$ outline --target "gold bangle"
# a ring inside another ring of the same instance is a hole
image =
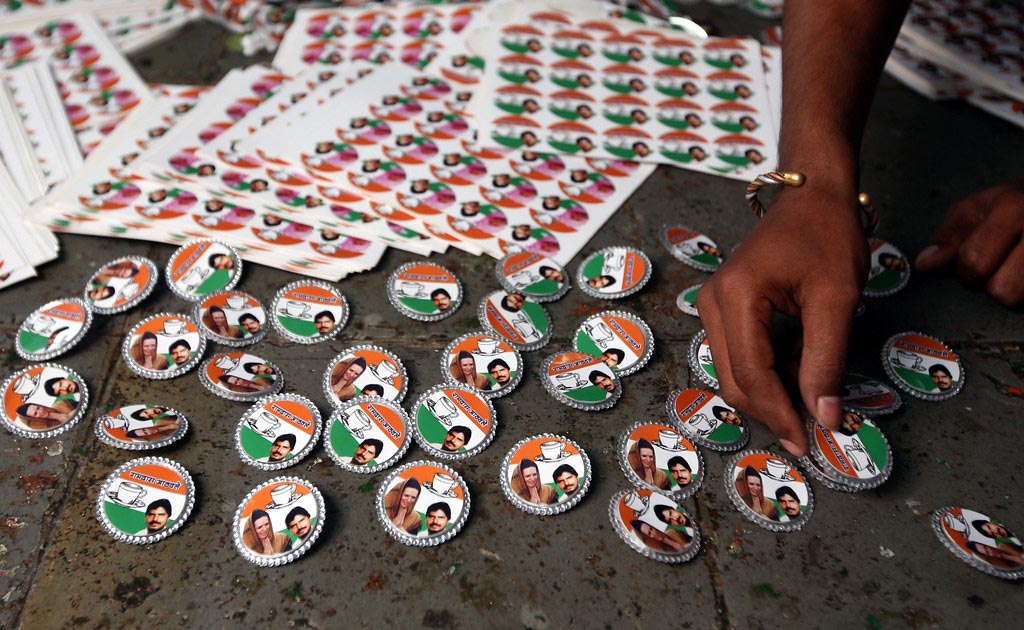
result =
[[[769,184],[773,185],[780,184],[796,187],[803,185],[806,179],[802,173],[773,171],[759,175],[747,185],[745,198],[747,204],[759,219],[765,215],[766,207],[758,198],[758,194],[762,187]],[[879,217],[867,193],[861,192],[858,196],[858,202],[862,215],[862,227],[868,235],[873,234],[877,226]]]

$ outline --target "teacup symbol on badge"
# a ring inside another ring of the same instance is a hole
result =
[[[292,300],[288,300],[279,310],[279,314],[286,315],[295,318],[300,318],[304,317],[309,313],[310,309],[309,305],[303,302]]]
[[[33,332],[40,334],[48,334],[56,321],[51,317],[40,314],[30,318],[26,323],[26,327]]]
[[[420,297],[425,295],[425,288],[420,282],[404,281],[400,281],[398,289],[403,296],[410,297]]]
[[[143,507],[144,504],[142,498],[148,493],[141,485],[123,480],[117,488],[109,492],[107,496],[112,502],[125,507]]]
[[[844,452],[847,458],[858,472],[866,470],[871,475],[877,474],[878,470],[874,463],[858,438],[854,439],[851,443],[844,446]]]
[[[164,336],[173,336],[179,334],[185,326],[185,322],[177,319],[169,319],[164,321],[163,328],[159,333]]]
[[[499,344],[498,340],[490,337],[483,337],[477,340],[477,348],[476,353],[482,355],[489,355],[498,354],[498,348]]]
[[[186,290],[190,292],[195,290],[211,272],[211,270],[207,268],[194,267],[182,278],[181,282]]]
[[[117,300],[126,301],[131,299],[141,291],[141,285],[130,281],[121,288],[117,296]]]
[[[449,427],[452,425],[452,421],[457,417],[458,412],[455,406],[447,397],[442,394],[436,398],[430,399],[426,403],[428,408],[431,412],[444,426]]]
[[[231,357],[230,355],[223,355],[215,361],[215,366],[227,372],[234,370],[238,366],[240,359]]]
[[[624,266],[625,260],[625,252],[609,252],[605,254],[603,270],[606,272],[621,270]]]
[[[775,481],[795,481],[795,479],[790,473],[790,467],[788,463],[783,460],[775,458],[768,458],[765,463],[765,468],[759,471]]]
[[[38,379],[27,373],[18,378],[13,387],[14,393],[20,395],[26,400],[34,394],[38,387]]]
[[[540,445],[541,455],[538,459],[545,462],[554,462],[559,461],[568,457],[568,453],[564,449],[564,442],[557,440],[550,440],[544,442]]]
[[[124,414],[124,412],[119,412],[117,416],[105,416],[102,421],[105,428],[109,430],[121,429],[122,430],[128,430],[130,423],[128,418]]]
[[[610,328],[602,321],[590,322],[585,325],[585,329],[586,333],[600,348],[605,349],[607,343],[613,339],[613,334]]]
[[[457,481],[451,476],[445,473],[436,473],[431,481],[425,483],[424,487],[437,496],[446,497],[455,497],[457,496],[453,489]]]
[[[894,362],[899,365],[915,371],[921,371],[922,357],[906,350],[896,349],[895,352]]]
[[[528,270],[525,270],[514,273],[510,278],[511,282],[515,284],[518,287],[523,288],[535,283],[541,279],[539,276]]]
[[[398,374],[397,367],[389,361],[385,360],[381,360],[376,364],[370,364],[370,370],[377,378],[383,382],[393,386],[394,384],[394,379]]]
[[[633,510],[634,516],[638,518],[646,512],[649,506],[650,497],[646,497],[642,496],[634,490],[625,495],[623,502],[627,507]]]
[[[275,509],[284,507],[298,500],[301,496],[296,490],[296,484],[292,483],[286,483],[275,487],[270,493],[272,501],[265,506],[266,510]]]
[[[681,446],[681,436],[674,431],[666,429],[662,429],[658,433],[659,435],[658,440],[654,444],[665,450],[674,451],[683,450]]]
[[[250,417],[247,423],[253,430],[259,434],[269,438],[273,437],[277,429],[280,425],[280,420],[268,411],[264,410]]]
[[[686,424],[695,435],[702,436],[707,436],[713,431],[717,424],[716,422],[703,413],[698,413],[688,419]]]
[[[579,388],[585,385],[585,383],[576,372],[568,372],[570,373],[560,374],[555,377],[557,384],[557,389],[561,391],[565,391]]]
[[[226,298],[226,303],[229,308],[233,310],[239,310],[246,306],[247,301],[245,297],[237,295],[233,295]]]
[[[943,517],[946,527],[967,537],[968,531],[968,526],[965,517],[961,514],[954,514],[948,511],[947,511]]]
[[[369,417],[362,408],[356,406],[343,415],[343,424],[355,438],[360,439],[364,437],[365,432],[371,428],[371,421]]]
[[[540,337],[540,333],[529,319],[524,313],[520,312],[511,320],[518,334],[525,339],[528,339],[532,337]]]

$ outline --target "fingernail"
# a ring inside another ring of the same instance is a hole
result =
[[[780,442],[785,449],[790,453],[796,457],[802,457],[806,454],[803,449],[790,440],[780,439]]]
[[[927,270],[935,265],[936,261],[936,257],[939,251],[939,245],[930,245],[920,252],[915,262],[915,267],[923,271]]]
[[[837,429],[841,421],[841,406],[839,397],[835,396],[819,396],[817,403],[817,419],[826,426],[831,429]]]

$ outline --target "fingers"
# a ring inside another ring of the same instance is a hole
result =
[[[1024,191],[1008,189],[991,199],[986,209],[987,214],[962,243],[958,251],[957,274],[961,281],[970,284],[977,283],[993,275],[1016,245],[1020,242],[1021,234],[1024,229]]]
[[[1014,306],[1024,303],[1024,239],[1022,239],[1010,253],[1002,264],[986,285],[987,291],[997,300],[1008,306]]]
[[[736,385],[730,367],[730,357],[727,346],[725,330],[714,289],[714,284],[705,283],[698,294],[697,307],[709,341],[716,374],[719,384],[719,390],[724,400],[730,405],[744,413],[751,414],[750,401]]]
[[[854,283],[845,288],[833,283],[814,292],[813,300],[803,306],[804,345],[801,359],[799,380],[801,396],[807,409],[813,413],[816,419],[829,428],[838,429],[842,418],[841,402],[839,396],[845,375],[848,345],[855,311],[859,300],[859,294]]]
[[[988,189],[961,200],[950,208],[943,223],[932,236],[932,244],[920,252],[915,262],[915,267],[920,271],[926,272],[944,267],[956,259],[961,245],[974,228],[982,222],[992,201],[1000,195],[1014,187],[1007,185]]]

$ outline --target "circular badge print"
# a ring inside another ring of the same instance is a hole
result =
[[[621,377],[632,375],[641,369],[648,361],[654,349],[654,340],[650,329],[644,321],[634,314],[621,311],[611,311],[591,316],[583,322],[574,335],[574,346],[579,351],[597,358],[603,362]]]
[[[445,268],[437,264],[413,262],[401,266],[394,271],[388,279],[387,292],[390,303],[403,315],[419,321],[436,321],[451,316],[459,307],[463,298],[462,286],[457,277]]]
[[[149,450],[169,445],[181,439],[188,430],[188,420],[183,414],[167,406],[142,404],[125,406],[111,410],[97,419],[94,429],[97,436],[102,442],[115,447],[130,450]]]
[[[815,461],[812,457],[804,456],[798,460],[808,474],[813,478],[832,490],[850,493],[858,492],[860,489],[847,484],[841,479],[839,475],[830,469],[824,468]]]
[[[698,292],[702,285],[702,283],[688,288],[678,294],[676,301],[677,306],[682,312],[699,318],[699,313],[696,304]]]
[[[749,439],[749,431],[747,424],[737,412],[716,394],[707,390],[688,389],[674,391],[669,396],[667,402],[667,411],[670,417],[679,422],[683,433],[699,445],[719,451],[732,451],[743,447]]]
[[[426,461],[416,461],[402,466],[387,476],[381,484],[376,497],[376,509],[378,517],[387,532],[401,543],[414,546],[435,546],[448,541],[458,533],[468,517],[471,502],[468,488],[458,473],[443,464]]]
[[[421,396],[412,408],[415,429],[414,436],[418,444],[429,454],[444,460],[466,459],[484,450],[495,437],[496,413],[488,400],[468,387],[439,385],[433,387]]]
[[[346,298],[338,291],[325,282],[301,280],[289,284],[278,291],[271,304],[272,324],[280,336],[297,343],[306,344],[318,343],[336,337],[347,322],[349,315],[349,308]]]
[[[407,392],[408,378],[406,370],[400,359],[392,353],[379,347],[370,345],[363,345],[354,347],[339,355],[329,363],[324,373],[323,386],[326,397],[332,406],[338,407],[358,396],[377,396],[389,401],[401,402]]]
[[[598,359],[582,353],[570,351],[547,357],[542,367],[542,383],[550,395],[560,402],[575,408],[585,410],[599,410],[608,408],[614,405],[622,395],[622,387],[617,375],[604,363]]]
[[[1024,546],[1019,538],[1007,527],[991,517],[965,508],[955,507],[947,507],[936,511],[933,515],[931,521],[933,529],[941,542],[955,555],[976,569],[997,577],[1008,579],[1024,579]]]
[[[193,319],[201,324],[201,333],[210,340],[227,346],[238,347],[250,345],[262,340],[267,335],[267,317],[265,309],[258,299],[246,293],[235,291],[222,291],[207,296],[196,305],[192,313]]]
[[[701,233],[682,226],[664,226],[659,234],[662,242],[672,256],[690,266],[701,271],[714,272],[724,261],[724,256],[722,251],[712,239]]]
[[[786,460],[766,451],[744,451],[732,457],[727,463],[725,469],[725,482],[727,494],[737,508],[747,519],[768,530],[778,532],[799,531],[811,517],[813,510],[813,496],[809,485],[799,471]]]
[[[345,470],[358,473],[370,473],[390,467],[402,457],[409,447],[409,417],[397,403],[372,397],[361,397],[342,404],[329,418],[325,442],[325,448],[332,459]]]
[[[590,296],[605,299],[615,299],[629,296],[640,290],[650,278],[652,273],[652,266],[648,257],[642,251],[629,247],[619,246],[602,249],[587,257],[580,265],[577,271],[576,281],[579,288]]]
[[[700,549],[700,535],[694,519],[674,500],[657,492],[646,489],[622,490],[613,495],[609,508],[609,516],[615,531],[631,548],[649,558],[668,563],[678,563],[690,561]]]
[[[262,470],[278,470],[296,464],[310,452],[320,438],[321,430],[321,416],[313,402],[301,395],[286,394],[269,396],[261,399],[248,409],[239,422],[235,437],[236,449],[244,462]]]
[[[510,292],[519,292],[538,302],[554,301],[562,297],[571,287],[568,274],[563,267],[548,257],[529,252],[518,252],[507,255],[496,263],[496,275],[501,286]]]
[[[518,351],[499,336],[481,332],[477,332],[464,335],[451,342],[442,354],[441,369],[446,381],[473,389],[489,399],[506,395],[516,387],[522,378],[523,368],[522,358]]]
[[[42,361],[56,357],[72,349],[85,335],[92,323],[92,314],[86,302],[78,298],[69,298],[49,302],[30,314],[21,325],[17,333],[15,348],[18,355],[27,360]]]
[[[140,376],[153,379],[167,379],[179,376],[189,371],[200,361],[205,349],[205,338],[201,335],[195,323],[187,315],[168,313],[161,313],[146,318],[134,326],[125,338],[122,348],[122,356],[130,370]]]
[[[170,288],[178,296],[189,301],[196,301],[211,293],[233,288],[240,278],[242,262],[235,250],[222,242],[209,239],[199,239],[185,244],[172,254],[165,271],[165,275]]]
[[[131,309],[151,294],[158,281],[158,271],[155,264],[147,258],[132,256],[116,259],[106,264],[96,271],[89,281],[84,292],[84,297],[93,312],[106,315],[118,313]]]
[[[964,372],[959,359],[948,346],[935,338],[915,332],[896,334],[885,343],[882,353],[883,367],[896,386],[916,397],[931,401],[939,401],[951,398],[958,394],[963,386]]]
[[[259,566],[279,566],[294,561],[306,553],[319,536],[323,528],[325,516],[325,505],[322,495],[314,485],[303,479],[295,477],[277,477],[258,486],[245,497],[236,511],[232,527],[233,539],[236,549],[243,558]]]
[[[538,349],[546,344],[551,336],[551,320],[545,308],[522,293],[500,290],[491,293],[482,301],[478,310],[480,324],[520,350],[529,351]]]
[[[857,490],[865,490],[879,486],[887,480],[892,470],[892,453],[889,444],[876,424],[851,410],[844,408],[842,422],[838,430],[832,431],[816,421],[811,421],[811,454],[815,461],[843,483]]]
[[[235,401],[248,401],[275,394],[283,388],[284,378],[277,366],[258,356],[242,352],[216,353],[202,365],[199,373],[201,382],[206,389],[221,397]]]
[[[866,297],[882,297],[894,294],[906,286],[910,275],[910,263],[902,252],[890,243],[873,238],[869,238],[868,243],[871,253],[871,265],[868,278],[862,294]]]
[[[590,461],[585,451],[570,439],[555,434],[542,434],[524,439],[512,447],[503,460],[501,471],[501,486],[506,496],[517,508],[533,514],[551,515],[563,512],[573,507],[582,500],[589,488],[592,476]]]
[[[147,457],[133,460],[125,463],[108,476],[101,487],[97,501],[97,518],[106,531],[118,541],[136,544],[148,544],[157,542],[176,532],[189,517],[195,502],[195,491],[193,481],[187,470],[175,461],[157,457]]]
[[[692,339],[689,351],[689,364],[691,369],[698,378],[706,385],[714,389],[718,388],[719,384],[712,357],[710,343],[707,338],[706,331],[702,329]]]
[[[57,364],[47,363],[23,369],[9,377],[2,386],[3,398],[3,419],[5,427],[17,436],[32,438],[52,437],[70,429],[84,414],[88,405],[88,390],[83,379],[71,369]]]
[[[675,428],[660,423],[638,422],[631,426],[623,435],[619,443],[619,462],[628,480],[636,486],[668,494],[677,500],[685,498],[695,493],[702,483],[704,475],[703,459],[692,443]]]
[[[843,387],[841,400],[842,404],[867,417],[873,417],[893,413],[901,407],[902,400],[898,393],[890,386],[875,379],[855,373],[848,373]]]

